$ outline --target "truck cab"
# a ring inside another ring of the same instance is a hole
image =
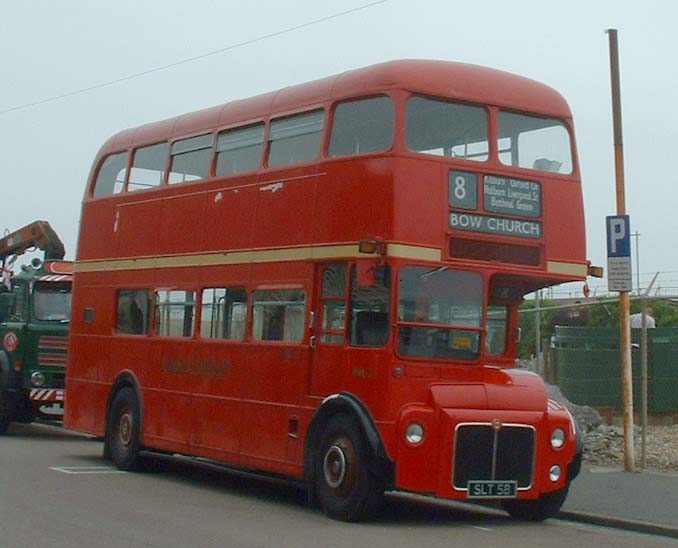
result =
[[[38,221],[0,239],[0,257],[3,263],[3,279],[0,288],[0,434],[4,433],[11,422],[31,423],[37,418],[60,419],[63,414],[64,389],[70,315],[73,262],[63,261],[63,246],[54,232],[45,221]],[[21,266],[16,273],[12,273],[10,256],[15,257],[34,246],[45,250],[45,260],[34,259],[30,264]]]

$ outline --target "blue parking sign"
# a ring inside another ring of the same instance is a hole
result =
[[[618,215],[616,216],[606,216],[607,238],[607,257],[631,257],[630,230],[630,219],[628,215]]]

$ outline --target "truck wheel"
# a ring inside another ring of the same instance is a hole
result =
[[[328,516],[341,521],[357,521],[370,516],[381,506],[384,490],[384,482],[369,469],[367,446],[363,437],[360,426],[355,418],[346,414],[339,414],[329,420],[323,432],[314,461],[314,471],[315,493],[321,508]]]
[[[512,518],[527,521],[543,521],[556,515],[562,506],[567,496],[569,486],[561,490],[542,495],[539,499],[533,500],[516,500],[504,501],[502,505]]]
[[[111,460],[120,470],[134,470],[140,467],[141,459],[139,454],[140,446],[140,432],[141,428],[140,407],[136,393],[131,387],[124,387],[115,394],[111,407],[106,433],[106,444]]]
[[[9,404],[8,399],[4,391],[0,390],[0,435],[5,434],[7,430],[10,423],[10,408]]]

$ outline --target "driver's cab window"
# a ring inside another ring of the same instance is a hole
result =
[[[388,343],[390,322],[389,317],[391,282],[390,267],[374,267],[367,277],[369,281],[361,280],[364,285],[358,283],[358,267],[354,265],[351,275],[350,308],[350,337],[349,341],[352,346],[379,347]]]
[[[485,353],[489,356],[496,356],[504,354],[507,348],[508,306],[504,305],[489,305],[487,313],[487,333],[485,341]]]

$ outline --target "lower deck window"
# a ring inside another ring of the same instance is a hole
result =
[[[144,289],[139,290],[133,289],[127,289],[118,291],[117,300],[116,333],[142,335],[148,333],[149,305],[150,300],[149,291]]]
[[[237,340],[243,340],[245,335],[247,303],[247,296],[245,288],[209,288],[202,291],[202,299],[201,326],[200,331],[202,338]]]
[[[193,333],[193,328],[195,320],[195,292],[191,291],[159,291],[156,293],[155,312],[156,334],[160,336],[177,337],[191,337]]]
[[[303,341],[306,297],[304,291],[300,289],[283,289],[279,290],[258,290],[253,292],[253,340],[297,342]]]

